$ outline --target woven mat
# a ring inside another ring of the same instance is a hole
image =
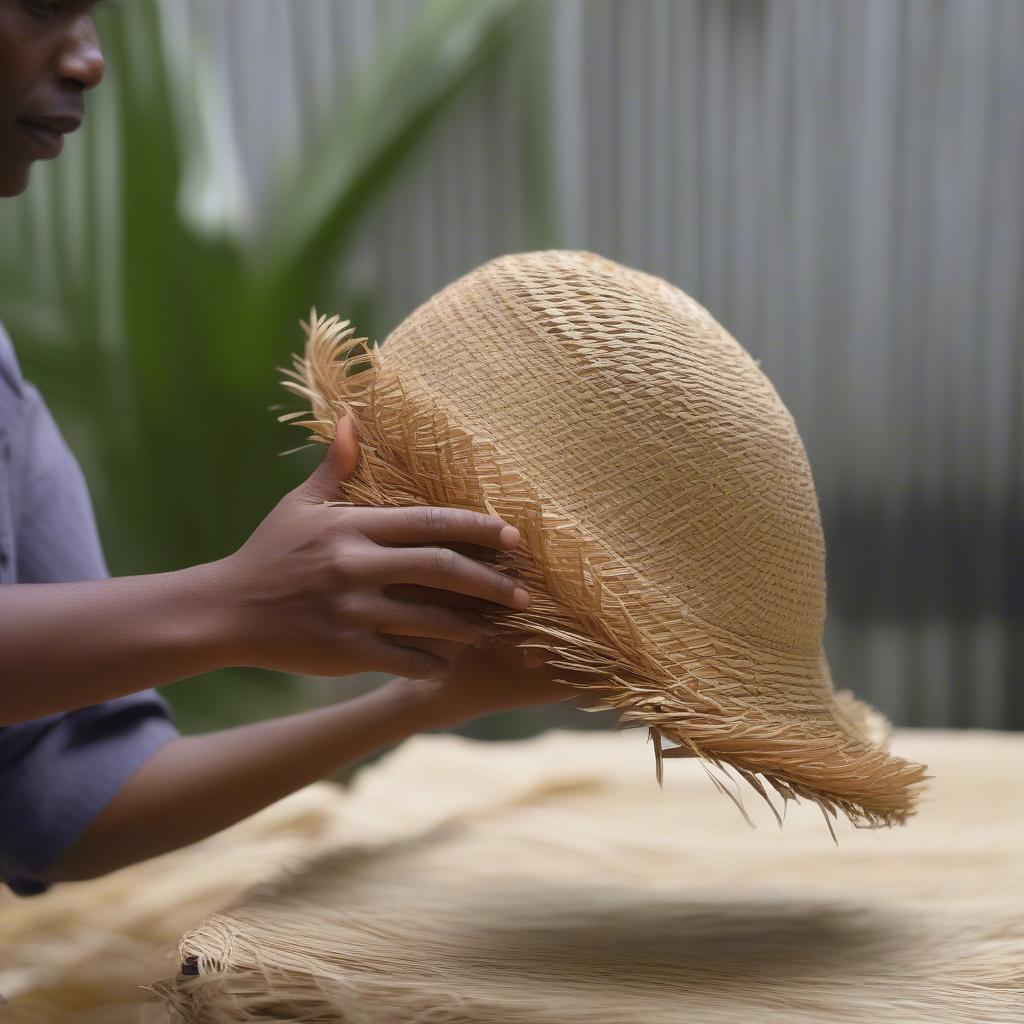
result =
[[[746,795],[753,831],[695,763],[671,762],[662,792],[654,784],[651,752],[638,734],[553,733],[524,743],[484,744],[437,735],[414,739],[360,776],[350,794],[318,785],[215,840],[95,882],[63,887],[44,898],[0,905],[0,989],[11,995],[10,1019],[95,1022],[138,1021],[139,983],[164,975],[161,992],[188,1024],[226,1021],[409,1022],[680,1022],[722,1024],[745,1022],[1015,1022],[1024,1019],[1024,738],[997,733],[901,732],[892,741],[897,752],[929,764],[934,778],[918,815],[902,830],[863,832],[838,824],[836,847],[816,807],[791,805],[782,831],[758,799]],[[248,883],[273,877],[196,928],[204,914],[230,905]],[[169,939],[189,928],[180,953],[167,960]]]

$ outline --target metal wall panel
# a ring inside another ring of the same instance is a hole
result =
[[[543,25],[502,70],[481,83],[372,220],[343,280],[346,295],[372,289],[381,334],[439,286],[493,254],[542,244],[587,247],[667,277],[698,297],[760,360],[796,417],[812,460],[826,521],[831,611],[828,639],[836,680],[875,701],[899,722],[1024,727],[1024,652],[1022,648],[1022,415],[1024,320],[1024,3],[1008,0],[550,0],[537,5]],[[308,142],[339,89],[419,12],[416,0],[224,0],[219,4],[190,0],[193,23],[220,49],[250,186],[258,200],[272,177],[277,159]],[[550,136],[540,147],[524,127],[539,90],[546,91]],[[546,44],[544,81],[528,51],[539,38]],[[548,203],[556,217],[540,223],[535,212]]]

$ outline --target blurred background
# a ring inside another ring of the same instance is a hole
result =
[[[161,571],[216,558],[239,546],[279,497],[312,469],[315,453],[276,456],[304,440],[267,409],[286,398],[275,370],[301,342],[297,321],[313,305],[351,317],[362,333],[381,339],[420,300],[496,253],[542,247],[585,247],[667,278],[699,299],[758,359],[797,419],[818,484],[828,546],[830,610],[826,641],[836,679],[904,725],[1024,728],[1024,420],[1024,4],[1014,0],[453,0],[132,0],[98,14],[109,69],[83,130],[57,164],[36,169],[29,193],[0,207],[0,311],[28,376],[42,389],[89,479],[112,574]],[[184,730],[205,730],[340,698],[368,681],[299,680],[251,670],[183,682],[166,689]],[[506,715],[472,725],[474,735],[516,736],[550,724],[607,725],[609,720],[562,708]]]

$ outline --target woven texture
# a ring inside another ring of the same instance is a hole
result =
[[[189,968],[156,985],[177,1024],[423,1024],[992,1024],[1020,1024],[1024,1002],[1024,861],[1020,858],[1024,788],[1004,783],[1024,772],[1024,739],[1014,735],[897,733],[902,745],[935,765],[935,783],[913,829],[867,832],[842,827],[839,849],[824,844],[814,807],[792,807],[785,830],[778,830],[764,806],[750,808],[761,827],[751,833],[709,788],[696,764],[679,762],[662,792],[652,785],[636,734],[562,733],[518,743],[489,744],[439,736],[416,738],[363,775],[339,813],[347,823],[343,845],[262,885],[182,938],[179,957]]]
[[[301,421],[319,442],[330,442],[338,413],[347,407],[357,416],[362,446],[361,466],[339,497],[343,502],[382,505],[436,504],[494,511],[521,529],[525,541],[503,564],[518,571],[534,597],[530,610],[500,617],[510,643],[543,647],[574,684],[601,687],[624,721],[650,727],[660,755],[682,747],[720,769],[733,768],[772,803],[803,796],[864,826],[900,824],[912,811],[924,769],[887,753],[885,720],[847,693],[834,694],[821,641],[825,614],[824,548],[815,492],[805,453],[794,423],[769,381],[745,351],[700,305],[666,282],[585,252],[539,252],[503,257],[480,267],[427,301],[371,353],[340,320],[311,317],[304,357],[297,358],[288,385],[311,403],[311,417]]]

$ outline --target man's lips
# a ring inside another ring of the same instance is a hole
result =
[[[43,158],[54,158],[62,152],[65,134],[75,131],[81,125],[82,117],[74,115],[44,115],[30,118],[22,118],[19,122],[19,126],[35,151]]]

